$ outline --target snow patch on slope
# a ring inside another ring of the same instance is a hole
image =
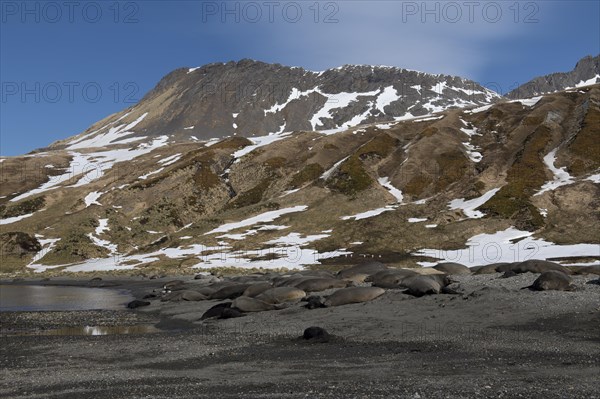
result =
[[[81,141],[73,142],[67,149],[71,150],[95,147],[102,147],[114,144],[119,144],[127,142],[143,140],[147,137],[138,137],[115,143],[117,141],[128,135],[135,133],[131,130],[142,121],[148,114],[147,111],[134,121],[126,125],[125,124],[110,128],[108,132],[103,134],[99,134],[93,137]]]
[[[378,179],[379,184],[386,188],[397,200],[398,203],[401,203],[403,200],[403,195],[401,191],[392,185],[388,177],[383,177]]]
[[[494,196],[501,188],[496,188],[487,192],[481,196],[470,200],[466,200],[463,198],[452,200],[448,205],[450,209],[461,209],[468,218],[475,219],[481,218],[485,216],[482,212],[475,210],[479,207],[484,204]]]
[[[464,249],[454,250],[422,249],[412,255],[433,257],[445,262],[457,262],[470,267],[480,265],[502,262],[519,262],[531,259],[544,259],[566,257],[585,257],[600,256],[600,246],[596,244],[583,244],[561,245],[531,237],[532,232],[522,231],[512,227],[505,230],[490,234],[481,234],[473,236],[468,240]],[[422,264],[430,264],[426,262]]]
[[[565,167],[557,168],[554,166],[556,159],[556,155],[558,148],[553,150],[543,158],[544,163],[553,174],[555,178],[551,181],[547,182],[542,186],[541,190],[536,193],[535,196],[540,195],[547,191],[551,191],[561,186],[572,184],[574,181],[570,174],[566,171]]]
[[[308,207],[303,205],[301,206],[296,206],[288,208],[278,209],[280,210],[266,212],[239,222],[225,224],[204,234],[207,235],[218,233],[226,233],[232,230],[244,227],[252,226],[261,223],[266,223],[271,222],[280,217],[286,214],[305,211]]]

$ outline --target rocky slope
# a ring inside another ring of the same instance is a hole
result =
[[[1,160],[0,213],[2,272],[54,270],[59,271],[178,269],[226,267],[271,268],[325,267],[356,257],[375,257],[392,265],[415,266],[445,259],[470,265],[535,258],[558,259],[571,264],[600,262],[599,230],[600,166],[600,84],[524,100],[506,101],[484,90],[462,99],[464,80],[393,69],[347,67],[318,74],[302,70],[244,61],[172,72],[134,108],[100,122],[83,134],[35,153]],[[297,76],[297,84],[271,101],[259,97],[255,102],[230,105],[190,100],[206,76],[257,77],[264,70],[281,77]],[[387,96],[397,74],[415,77],[410,86],[420,85],[423,99],[411,90],[405,96],[412,106]],[[364,93],[327,107],[323,94],[336,91]],[[297,92],[316,88],[316,96],[289,100]],[[440,82],[445,86],[439,95],[427,88]],[[238,135],[231,129],[233,113],[237,113]],[[314,127],[310,123],[318,115],[325,115],[324,106],[329,112]],[[216,135],[229,136],[206,141],[201,138]],[[361,84],[354,77],[365,74]]]
[[[137,105],[97,123],[76,138],[57,143],[52,148],[77,149],[126,143],[137,139],[167,135],[176,140],[204,139],[237,135],[249,137],[284,131],[345,129],[362,123],[385,122],[424,115],[452,107],[463,107],[486,104],[499,98],[497,94],[471,81],[458,77],[429,74],[392,67],[348,66],[318,72],[249,60],[212,64],[198,68],[178,69],[167,75]]]
[[[596,83],[600,83],[600,54],[595,57],[589,56],[584,57],[578,62],[573,70],[569,72],[560,72],[538,77],[520,86],[516,89],[506,94],[507,98],[515,99],[522,98],[527,98],[543,94],[564,90],[568,88],[575,88]]]

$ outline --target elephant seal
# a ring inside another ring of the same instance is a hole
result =
[[[516,273],[524,273],[528,272],[537,273],[542,273],[552,270],[562,272],[567,275],[571,274],[571,271],[567,268],[563,266],[556,263],[542,260],[533,259],[518,263],[511,268]]]
[[[241,296],[233,300],[231,307],[239,310],[243,312],[256,312],[274,310],[283,308],[279,305],[270,304],[254,298],[243,296]]]
[[[493,263],[493,264],[478,266],[471,268],[471,269],[475,275],[493,274],[498,272],[498,267],[506,266],[508,265],[512,265],[509,263]]]
[[[256,283],[251,285],[243,292],[243,296],[249,297],[253,298],[267,290],[273,288],[273,285],[269,282],[263,282],[261,283]]]
[[[295,276],[291,276],[278,279],[274,279],[273,283],[275,287],[294,287],[298,284],[304,281],[315,278],[315,277],[306,276],[300,275],[293,275]]]
[[[223,314],[223,309],[230,308],[231,306],[231,302],[227,302],[223,303],[220,303],[213,306],[206,311],[204,313],[201,317],[200,320],[204,320],[210,318],[214,318],[219,317]]]
[[[229,307],[227,308],[223,308],[221,313],[218,317],[218,319],[226,319],[240,317],[244,316],[244,314],[237,309]]]
[[[343,288],[347,287],[349,283],[343,280],[336,279],[332,278],[312,278],[301,282],[295,285],[295,287],[302,290],[306,292],[317,292],[322,291],[333,288]]]
[[[373,275],[369,276],[366,280],[371,282],[373,286],[383,288],[387,288],[392,289],[401,287],[401,281],[408,277],[417,275],[417,273],[411,270],[405,269],[386,269],[388,270],[383,270]]]
[[[210,286],[203,286],[201,287],[194,288],[195,291],[201,293],[201,294],[206,296],[207,297],[211,297],[209,296],[218,290]]]
[[[308,328],[304,330],[302,338],[309,341],[313,342],[317,342],[324,343],[329,341],[330,336],[328,332],[323,328],[314,326]]]
[[[196,291],[190,290],[181,290],[179,291],[175,291],[169,292],[163,295],[161,299],[162,302],[166,302],[168,301],[172,302],[187,301],[199,301],[208,299],[208,297]]]
[[[286,302],[294,302],[300,300],[306,296],[306,292],[297,288],[293,287],[276,287],[265,291],[255,298],[271,304],[278,304]]]
[[[344,281],[345,281],[356,284],[361,284],[365,282],[365,281],[369,276],[369,274],[362,273],[358,273],[344,278],[340,278]]]
[[[210,295],[210,299],[220,299],[218,300],[227,299],[233,299],[241,296],[244,292],[251,284],[246,283],[244,284],[235,284],[226,286],[218,290]]]
[[[324,306],[322,298],[319,296],[312,295],[310,296],[302,299],[302,301],[308,302],[307,303],[304,307],[311,310],[314,309],[320,308],[324,308],[326,306]]]
[[[337,278],[343,279],[358,274],[366,274],[371,275],[388,268],[384,264],[380,262],[375,261],[373,262],[367,262],[356,265],[342,270],[337,273]]]
[[[169,291],[181,290],[184,289],[184,284],[185,284],[183,280],[174,280],[164,283],[163,288],[164,290]]]
[[[442,291],[442,284],[440,284],[438,280],[429,276],[420,275],[406,278],[402,281],[402,285],[408,289],[404,292],[417,297],[420,297],[425,295],[438,294]]]
[[[432,268],[445,273],[449,275],[469,275],[473,272],[466,266],[458,263],[446,262],[448,263],[440,263]]]
[[[306,276],[312,277],[333,278],[334,274],[326,270],[303,270],[297,273]]]
[[[565,291],[570,291],[575,288],[571,285],[571,278],[567,275],[559,271],[551,270],[542,273],[534,282],[531,286],[525,288],[538,291],[554,290]]]
[[[136,308],[150,305],[151,303],[147,301],[139,300],[135,300],[133,301],[132,301],[127,304],[127,308],[131,309],[135,309]]]
[[[327,298],[324,303],[325,307],[335,306],[339,306],[348,304],[365,302],[370,301],[384,294],[385,290],[378,287],[351,287],[338,290]]]
[[[515,262],[517,263],[504,263],[496,264],[495,270],[499,273],[504,273],[508,271],[512,271],[513,269],[519,262]]]

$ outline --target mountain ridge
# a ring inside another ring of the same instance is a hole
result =
[[[600,115],[600,85],[592,85],[526,99],[504,100],[475,107],[451,108],[399,120],[369,122],[336,129],[283,131],[259,136],[232,136],[207,140],[181,140],[147,124],[152,114],[164,115],[164,102],[173,94],[169,80],[189,75],[184,69],[164,81],[145,104],[104,119],[80,136],[35,154],[0,159],[0,240],[4,272],[15,273],[110,270],[138,273],[171,269],[192,271],[198,268],[278,268],[333,267],[358,257],[375,257],[393,266],[416,267],[446,260],[472,265],[494,261],[519,260],[532,256],[575,264],[600,263],[598,200],[600,196],[600,149],[598,140]],[[272,109],[287,115],[288,92],[256,109],[260,116]],[[497,259],[480,253],[493,244],[502,250]],[[377,100],[383,92],[380,87],[372,101],[391,114],[394,109]],[[342,122],[349,117],[334,112]],[[315,103],[315,113],[322,109],[321,103]],[[110,145],[115,137],[120,144]]]

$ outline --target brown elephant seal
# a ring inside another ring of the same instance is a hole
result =
[[[304,330],[302,338],[311,342],[315,342],[324,343],[329,341],[331,335],[323,328],[314,326],[308,328]]]
[[[543,273],[547,271],[558,271],[568,275],[572,272],[567,268],[563,266],[553,262],[542,260],[533,259],[529,260],[515,264],[511,270],[517,273],[525,273],[529,272],[534,273]]]
[[[163,288],[164,290],[169,291],[181,290],[185,288],[184,287],[185,282],[181,280],[174,280],[164,283]]]
[[[411,270],[405,269],[386,269],[388,270],[383,270],[375,274],[368,277],[365,281],[370,281],[372,284],[372,286],[391,289],[396,288],[400,288],[402,280],[408,277],[418,275],[417,273]]]
[[[353,275],[360,274],[366,274],[371,275],[376,273],[387,268],[383,263],[375,261],[371,262],[367,262],[356,265],[342,270],[337,273],[336,277],[342,279],[347,278]]]
[[[571,283],[571,278],[567,275],[559,271],[551,270],[542,273],[534,282],[531,286],[525,288],[538,291],[554,290],[563,291],[570,291],[574,289]]]
[[[261,283],[256,283],[251,285],[243,292],[243,296],[249,297],[253,298],[267,290],[273,288],[273,285],[269,282],[263,282]]]
[[[440,263],[432,268],[444,273],[448,275],[469,275],[473,272],[467,266],[457,263],[449,262],[444,263]]]
[[[328,289],[337,288],[343,288],[347,287],[350,283],[346,281],[332,278],[312,278],[301,282],[295,285],[295,287],[302,290],[306,292],[316,292],[323,291]]]
[[[208,297],[196,291],[190,290],[180,290],[176,291],[169,292],[163,295],[161,299],[162,302],[166,302],[195,301],[199,301],[208,299]]]
[[[203,286],[201,287],[195,287],[194,290],[208,297],[211,297],[209,296],[218,290],[210,286]]]
[[[333,278],[334,274],[326,270],[303,270],[298,273],[305,276],[313,277],[332,278]]]
[[[306,296],[306,292],[297,288],[293,287],[276,287],[265,291],[255,298],[271,304],[278,304],[288,302],[294,302],[298,301]]]
[[[441,292],[443,285],[436,279],[431,276],[423,275],[408,277],[402,281],[402,285],[407,288],[406,293],[414,296],[419,297],[426,295],[438,294]]]
[[[347,277],[341,278],[341,280],[356,284],[360,284],[364,283],[366,279],[371,275],[363,273],[362,273],[358,273]]]
[[[372,300],[384,294],[385,290],[378,287],[350,287],[341,289],[326,298],[324,304],[326,307],[346,305],[347,304],[367,302]]]
[[[276,305],[267,303],[258,299],[244,296],[240,296],[231,302],[231,307],[239,310],[243,312],[257,312],[281,309],[281,305]]]
[[[476,275],[493,274],[498,272],[497,268],[502,267],[510,267],[507,265],[511,265],[511,263],[493,263],[493,264],[478,266],[471,268],[472,272]]]
[[[210,299],[233,299],[241,296],[244,292],[251,284],[247,283],[242,284],[235,284],[226,286],[218,290],[210,295]]]
[[[294,275],[296,276],[292,276],[279,279],[275,279],[272,284],[276,287],[294,287],[298,284],[304,281],[315,278],[317,277],[304,276],[300,275]]]

